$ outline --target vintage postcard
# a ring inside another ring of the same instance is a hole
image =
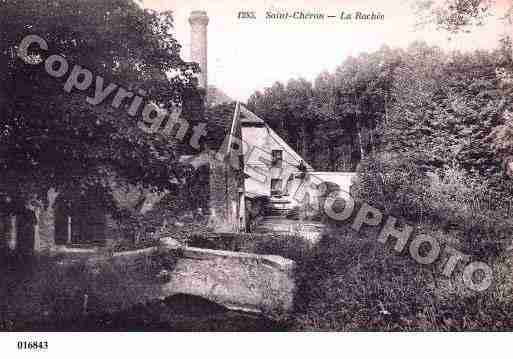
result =
[[[142,332],[157,336],[170,332],[425,332],[485,332],[512,332],[513,328],[513,3],[508,0],[253,0],[0,0],[0,331],[8,334],[13,353],[48,352],[60,344],[44,333]]]

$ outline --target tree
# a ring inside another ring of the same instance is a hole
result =
[[[312,109],[313,91],[312,84],[301,77],[297,80],[292,79],[287,84],[286,93],[287,91],[287,98],[288,116],[286,124],[289,136],[303,158],[308,159],[309,155],[309,145],[312,141],[316,118],[315,113]]]
[[[399,62],[396,52],[383,47],[379,52],[348,58],[339,66],[334,74],[323,72],[316,79],[313,86],[305,79],[290,80],[286,87],[277,82],[270,88],[265,89],[263,93],[257,92],[249,99],[248,106],[265,120],[306,159],[320,169],[352,171],[363,157],[376,149],[380,140],[377,129],[385,117],[386,109],[385,103],[390,94],[394,71]]]
[[[384,150],[414,164],[424,172],[436,172],[445,167],[458,167],[479,178],[486,179],[492,186],[501,187],[500,166],[501,159],[493,139],[503,119],[503,114],[511,110],[511,95],[512,87],[501,83],[500,77],[496,69],[502,65],[496,52],[478,51],[467,53],[447,53],[435,47],[431,47],[424,43],[416,43],[408,48],[403,57],[401,66],[395,70],[396,82],[392,89],[393,102],[390,108],[390,116],[385,128]]]
[[[248,108],[255,113],[265,119],[265,120],[271,127],[277,131],[277,133],[287,141],[289,138],[289,134],[286,125],[286,119],[288,116],[287,92],[286,91],[285,85],[279,82],[275,82],[271,87],[264,89],[263,93],[259,92],[258,91],[251,95],[248,101]]]
[[[419,16],[419,25],[424,25],[434,23],[438,28],[453,34],[460,32],[469,32],[471,27],[483,25],[486,18],[490,16],[495,1],[491,0],[441,0],[437,1],[429,0],[418,0],[413,4]]]
[[[414,4],[421,21],[418,22],[421,25],[436,23],[438,29],[442,29],[452,34],[456,34],[460,32],[470,32],[473,27],[483,25],[485,19],[491,15],[499,2],[492,0],[445,0],[441,1],[423,0],[419,0]],[[513,47],[511,43],[513,39],[513,34],[510,34],[501,39],[501,50],[495,54],[499,56],[497,71],[503,74],[503,77],[511,77],[511,65],[513,61]],[[509,119],[503,116],[502,123],[492,133],[488,138],[493,143],[492,148],[505,157],[504,161],[510,158],[511,152],[505,154],[504,149],[511,147],[507,142],[507,136],[509,125]],[[502,20],[507,22],[511,25],[513,22],[513,2],[504,12]],[[507,54],[507,60],[502,62],[503,54]],[[500,93],[500,96],[508,95],[507,91]],[[505,167],[506,163],[502,165]]]
[[[141,8],[135,1],[127,0],[42,0],[0,1],[1,24],[0,39],[0,65],[3,70],[0,75],[1,120],[0,127],[0,187],[3,192],[22,201],[32,198],[47,199],[46,194],[51,187],[60,192],[95,187],[108,188],[113,182],[161,190],[172,187],[174,180],[179,175],[178,152],[180,148],[162,133],[148,134],[137,128],[137,117],[131,118],[126,112],[129,102],[118,109],[111,107],[112,96],[100,105],[92,106],[84,100],[94,92],[94,84],[84,93],[79,91],[63,92],[63,82],[67,79],[58,80],[47,75],[42,64],[31,66],[15,55],[21,39],[30,34],[37,34],[48,42],[49,49],[41,55],[59,54],[65,57],[70,65],[79,65],[104,78],[105,86],[111,82],[135,92],[139,89],[147,92],[146,99],[165,106],[184,102],[186,95],[193,96],[197,91],[192,77],[198,66],[184,62],[179,56],[180,46],[172,34],[173,19],[169,12],[161,13]]]

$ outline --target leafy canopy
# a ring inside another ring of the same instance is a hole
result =
[[[146,134],[136,126],[141,114],[133,118],[127,115],[128,100],[119,110],[111,106],[115,92],[100,105],[92,106],[84,100],[94,93],[94,76],[104,77],[104,87],[112,82],[135,93],[139,88],[147,92],[146,101],[150,100],[168,107],[174,103],[180,103],[197,93],[192,76],[198,66],[183,61],[180,56],[180,46],[173,34],[173,20],[170,12],[160,13],[142,8],[133,0],[2,0],[0,4],[1,21],[0,26],[0,119],[0,187],[3,191],[23,198],[36,194],[43,195],[51,186],[60,190],[97,186],[106,187],[113,181],[161,189],[168,188],[175,177],[180,176],[177,160],[181,148],[161,134]],[[44,69],[44,64],[34,65],[27,64],[15,55],[17,46],[23,38],[30,34],[36,34],[48,42],[49,49],[43,56],[58,54],[66,58],[70,66],[79,65],[90,70],[93,75],[93,83],[87,91],[64,92],[62,87],[69,74],[59,79],[49,76]]]

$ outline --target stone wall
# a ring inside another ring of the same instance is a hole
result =
[[[62,208],[58,203],[59,194],[52,190],[50,190],[46,201],[31,201],[30,204],[26,204],[14,211],[5,211],[0,214],[0,251],[13,251],[18,252],[21,250],[26,251],[27,244],[22,242],[31,240],[27,238],[21,238],[19,232],[21,227],[26,226],[33,226],[33,242],[30,246],[35,254],[49,254],[58,250],[58,246],[68,244],[69,236],[68,217],[71,213]],[[119,227],[118,223],[111,215],[100,212],[95,214],[98,218],[103,218],[101,225],[90,233],[97,235],[98,242],[91,241],[98,245],[111,246],[124,239]],[[86,221],[92,214],[84,213],[80,213],[71,217],[72,225],[81,220]],[[76,237],[78,229],[75,227],[72,231]],[[60,240],[56,240],[58,231],[60,234]],[[32,222],[31,217],[32,215],[34,219]]]
[[[295,262],[279,256],[263,255],[187,247],[180,248],[168,243],[167,248],[171,250],[176,250],[179,255],[173,269],[170,274],[168,282],[162,285],[162,296],[166,297],[177,294],[188,294],[202,297],[234,310],[241,310],[262,313],[269,317],[281,319],[287,316],[293,309],[294,298],[296,287],[294,278]]]
[[[11,226],[11,220],[10,216],[9,216],[4,213],[0,213],[0,254],[7,252],[9,244],[10,237],[11,231],[10,224]]]
[[[0,252],[15,251],[25,254],[29,254],[29,252],[41,253],[45,253],[55,249],[55,217],[54,204],[57,193],[50,189],[46,202],[33,200],[28,204],[18,202],[14,203],[3,203],[3,207],[0,211]]]
[[[133,251],[110,253],[97,249],[61,248],[50,270],[60,278],[58,285],[54,283],[41,284],[51,286],[61,294],[67,293],[69,289],[60,288],[72,285],[71,295],[80,294],[72,311],[81,312],[83,303],[83,295],[89,295],[89,309],[112,312],[123,310],[135,305],[183,294],[201,297],[231,309],[259,313],[274,319],[284,319],[292,312],[296,290],[294,261],[278,256],[184,247],[173,240],[163,240],[162,246]],[[41,282],[40,278],[48,277],[38,269],[33,281]],[[42,310],[52,310],[50,307]]]
[[[240,223],[239,219],[240,209],[239,207],[240,203],[239,191],[242,187],[238,180],[238,174],[234,172],[229,164],[213,159],[210,165],[210,175],[209,180],[210,198],[209,202],[210,208],[211,224],[215,231],[220,232],[238,232],[240,229]]]
[[[237,103],[234,117],[227,128],[227,133],[223,144],[217,153],[211,152],[209,161],[210,165],[209,178],[209,183],[210,197],[209,204],[210,208],[211,224],[216,232],[239,232],[245,228],[246,220],[245,216],[244,185],[244,171],[242,157],[242,153],[243,149],[239,139],[241,138],[241,129],[240,122],[238,118],[240,109]]]
[[[46,207],[42,205],[35,209],[35,213],[37,221],[35,232],[35,246],[34,250],[39,253],[50,252],[56,248],[55,237],[55,210],[52,202],[50,205]]]

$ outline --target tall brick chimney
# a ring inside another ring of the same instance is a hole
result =
[[[201,74],[199,74],[199,86],[207,91],[208,82],[207,61],[207,27],[209,20],[206,11],[192,11],[189,20],[191,27],[191,61],[198,63],[201,69]]]

